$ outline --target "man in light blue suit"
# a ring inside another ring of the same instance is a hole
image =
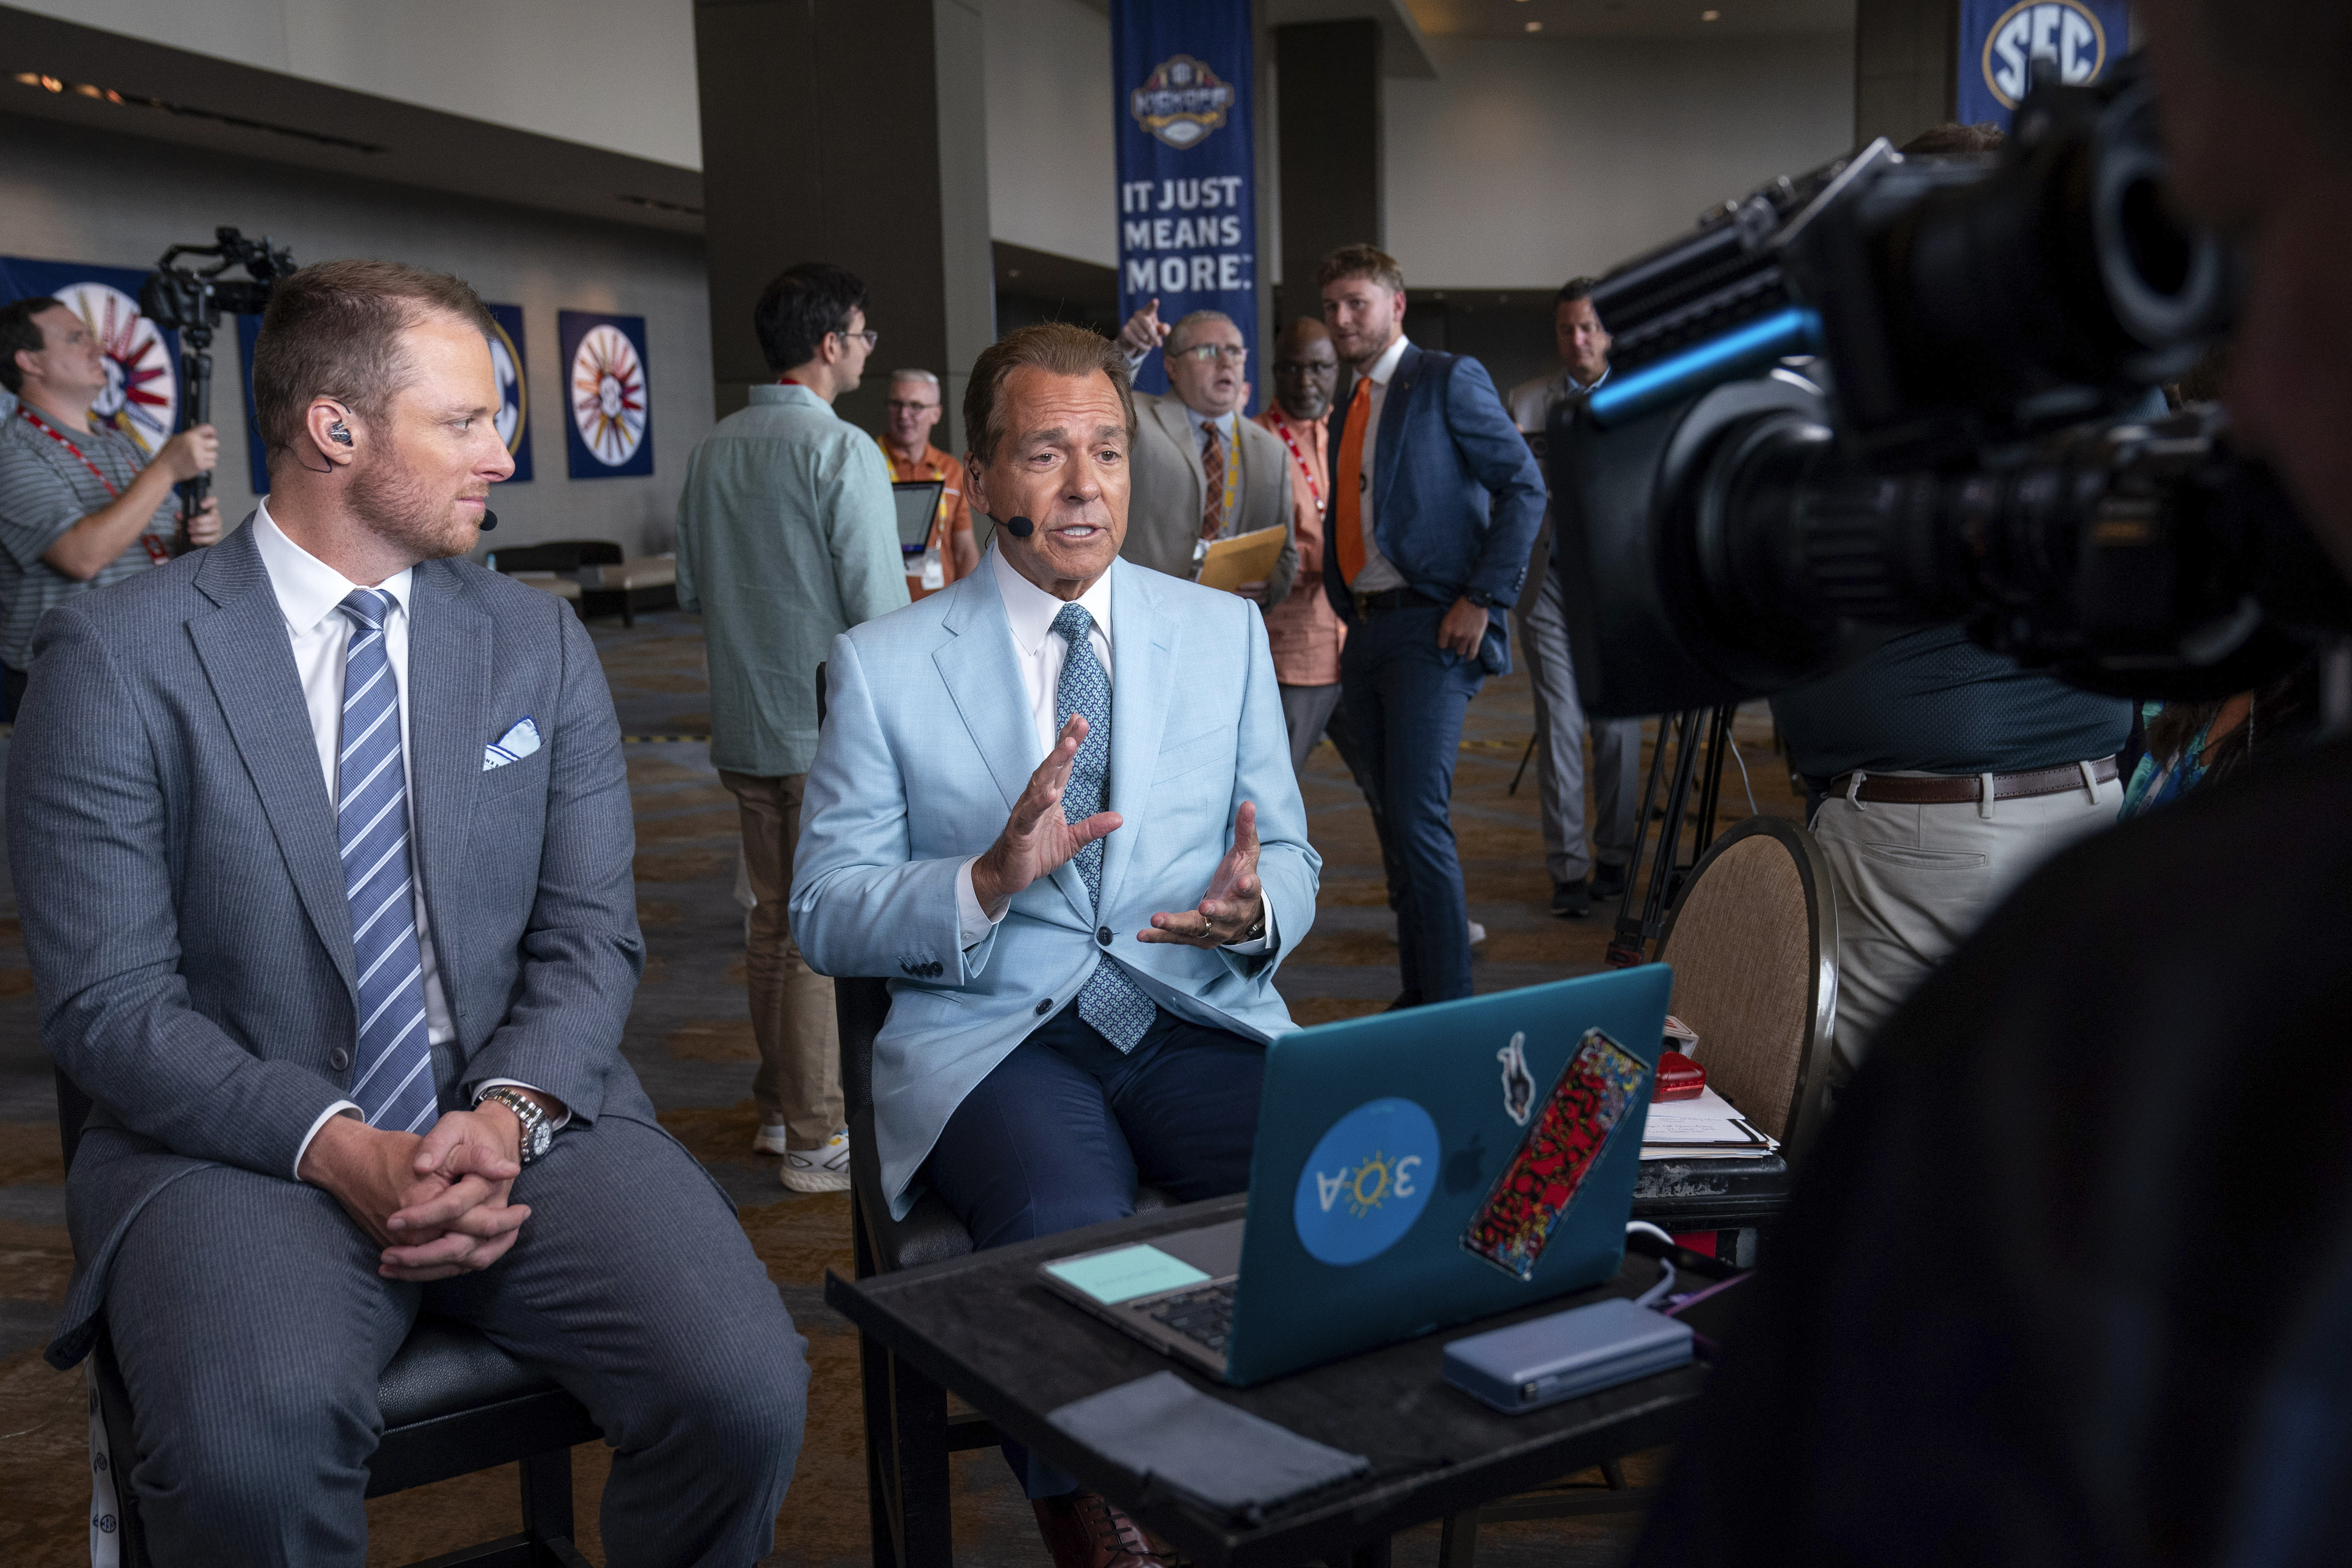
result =
[[[836,637],[829,663],[828,715],[807,789],[790,919],[820,973],[891,977],[892,1011],[875,1045],[876,1144],[886,1190],[901,1215],[926,1183],[988,1247],[1131,1214],[1139,1179],[1190,1202],[1245,1187],[1265,1041],[1294,1026],[1272,979],[1313,921],[1320,860],[1307,840],[1264,626],[1255,604],[1121,562],[1135,417],[1125,361],[1113,343],[1073,326],[1045,325],[1013,332],[976,362],[965,405],[971,502],[1000,522],[990,560],[948,590]],[[1094,1562],[1087,1541],[1129,1539],[1133,1527],[1052,1467],[1013,1455],[1058,1562]]]

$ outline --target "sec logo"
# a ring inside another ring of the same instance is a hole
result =
[[[1294,1225],[1303,1247],[1320,1262],[1343,1267],[1364,1262],[1388,1250],[1408,1232],[1423,1209],[1438,1174],[1440,1146],[1434,1121],[1422,1107],[1407,1099],[1387,1097],[1360,1105],[1335,1122],[1316,1145],[1300,1177],[1294,1201]]]
[[[2097,79],[2108,53],[2106,33],[2098,16],[2080,0],[2025,0],[2004,12],[1987,33],[1982,52],[1982,70],[1987,86],[2002,107],[2015,109],[2030,89],[2032,60],[2045,58],[2056,61],[2059,78],[2065,85],[2081,85]]]

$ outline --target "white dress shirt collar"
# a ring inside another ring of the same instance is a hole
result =
[[[345,598],[359,586],[291,541],[274,521],[265,498],[257,501],[253,527],[256,542],[290,633],[300,635],[310,633],[330,616],[335,614]],[[375,586],[392,595],[400,612],[409,611],[414,567],[403,570]]]
[[[1026,658],[1035,658],[1066,603],[1034,584],[1011,565],[1001,547],[991,552],[992,566],[1007,614],[1015,645]],[[1112,624],[1110,573],[1107,570],[1076,601],[1089,612],[1097,630],[1108,646],[1112,641]]]
[[[1402,333],[1381,355],[1365,374],[1366,378],[1377,385],[1384,388],[1393,376],[1403,353],[1410,345],[1408,339]]]

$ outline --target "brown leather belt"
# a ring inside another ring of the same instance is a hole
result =
[[[1833,798],[1852,798],[1866,803],[1927,805],[1934,804],[1978,804],[1984,798],[1982,775],[1913,776],[1863,773],[1858,789],[1853,787],[1853,774],[1848,773],[1832,778],[1827,794]],[[2001,800],[2056,795],[2085,788],[2081,764],[2066,764],[2040,770],[1992,774],[1993,800]],[[2118,778],[2117,760],[2110,754],[2089,763],[2094,780],[2102,784]]]

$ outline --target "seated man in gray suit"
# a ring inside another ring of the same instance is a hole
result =
[[[1132,457],[1132,497],[1129,530],[1121,553],[1129,562],[1187,580],[1195,579],[1210,541],[1280,526],[1286,535],[1279,556],[1264,585],[1244,584],[1244,593],[1268,609],[1284,602],[1297,572],[1296,541],[1291,535],[1290,460],[1279,440],[1241,413],[1248,389],[1246,345],[1231,318],[1213,310],[1195,310],[1169,328],[1157,321],[1157,300],[1132,319],[1118,340],[1132,370],[1162,338],[1171,391],[1166,395],[1135,392],[1138,427]]]
[[[6,797],[10,839],[47,1049],[95,1101],[68,1185],[77,1268],[49,1361],[69,1368],[107,1336],[139,1417],[129,1474],[157,1563],[361,1564],[369,1460],[381,1431],[376,1380],[422,1310],[467,1321],[578,1395],[615,1450],[601,1521],[609,1562],[740,1566],[766,1553],[802,1436],[805,1348],[720,1191],[667,1133],[617,1046],[645,953],[634,910],[632,812],[613,706],[591,642],[565,604],[457,558],[476,543],[490,485],[509,474],[481,303],[459,280],[383,261],[307,267],[278,284],[254,352],[254,394],[273,479],[268,500],[227,541],[50,613],[14,738]]]

